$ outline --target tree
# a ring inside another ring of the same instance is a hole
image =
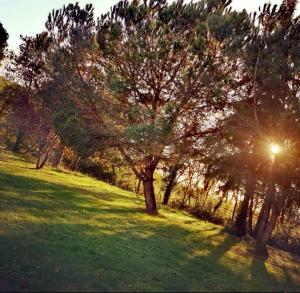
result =
[[[255,189],[261,186],[263,202],[254,233],[257,237],[256,254],[267,256],[266,246],[271,237],[278,218],[293,189],[297,186],[298,154],[295,149],[298,144],[299,128],[298,117],[299,101],[298,93],[299,87],[299,50],[299,20],[293,17],[296,1],[284,1],[280,7],[265,5],[257,19],[253,18],[253,26],[249,33],[242,51],[234,51],[241,61],[240,72],[243,82],[237,89],[235,93],[236,99],[229,117],[222,121],[220,136],[211,138],[213,149],[217,155],[213,158],[212,166],[223,173],[228,171],[232,174],[238,170],[239,185],[244,187],[245,193],[235,225],[240,235],[246,234],[247,211],[250,207],[251,199],[256,194]],[[285,152],[285,156],[280,156],[274,161],[270,153],[270,146],[273,142],[279,144]],[[226,164],[221,164],[225,160]]]
[[[222,19],[230,1],[202,1],[196,4],[184,4],[181,0],[169,6],[165,1],[146,1],[142,4],[138,1],[121,1],[99,20],[96,29],[93,22],[93,10],[90,5],[82,9],[77,5],[70,5],[50,14],[46,27],[57,48],[52,55],[51,69],[55,74],[52,79],[51,94],[48,90],[48,100],[55,108],[68,104],[77,109],[77,113],[81,118],[82,123],[96,139],[105,140],[107,145],[118,149],[131,167],[138,178],[143,182],[146,206],[149,213],[155,214],[157,210],[153,184],[153,174],[161,160],[168,160],[166,149],[184,141],[188,144],[196,137],[202,136],[209,131],[206,122],[209,115],[225,108],[226,102],[223,92],[228,91],[227,79],[234,71],[234,64],[227,63],[222,54],[222,42],[224,37],[220,31],[221,24],[217,22],[218,18]],[[96,30],[97,44],[93,43]]]
[[[0,62],[3,59],[4,55],[4,50],[7,45],[7,41],[9,36],[7,32],[3,26],[1,22],[0,23]]]
[[[200,137],[209,131],[206,122],[207,116],[217,112],[225,107],[226,103],[227,80],[233,71],[233,65],[226,62],[222,52],[222,45],[224,38],[220,29],[229,1],[203,1],[185,4],[181,0],[169,5],[164,1],[146,1],[142,4],[138,1],[122,1],[113,7],[111,12],[103,16],[99,21],[97,38],[102,58],[100,63],[104,68],[104,79],[105,96],[112,107],[108,112],[117,127],[111,127],[118,142],[117,147],[134,170],[135,174],[143,183],[146,206],[148,213],[155,214],[157,210],[153,184],[153,175],[155,170],[160,162],[169,159],[166,153],[167,149],[183,142],[187,144],[191,143],[195,137]]]

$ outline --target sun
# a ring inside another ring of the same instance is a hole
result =
[[[280,153],[281,149],[281,147],[279,145],[275,144],[271,144],[270,149],[272,154],[275,155],[279,153]]]

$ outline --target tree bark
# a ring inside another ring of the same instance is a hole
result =
[[[72,165],[71,169],[72,171],[76,171],[78,169],[81,158],[81,157],[79,154],[75,159]]]
[[[169,201],[173,187],[175,186],[175,182],[177,175],[178,172],[180,167],[178,166],[180,165],[175,165],[170,168],[170,175],[168,177],[167,185],[165,190],[163,202],[163,205],[167,205],[169,202]]]
[[[149,166],[147,166],[144,171],[144,175],[143,184],[145,201],[147,213],[154,215],[158,213],[157,208],[155,196],[154,187],[154,180],[153,176],[154,174],[155,166],[151,165]]]
[[[140,189],[141,181],[139,177],[138,179],[138,183],[136,189],[136,193],[139,194],[140,193]]]
[[[63,146],[61,147],[56,151],[55,158],[54,158],[52,166],[54,167],[58,167],[61,163],[64,155],[64,149],[65,149]]]
[[[269,220],[271,209],[271,199],[273,195],[274,197],[275,191],[275,184],[273,180],[271,180],[271,181],[269,184],[268,190],[261,209],[256,225],[255,229],[254,234],[255,237],[259,238],[265,229],[265,227]]]
[[[15,143],[14,144],[12,150],[14,153],[18,153],[20,152],[21,144],[25,135],[25,131],[21,129],[19,129],[18,132]]]
[[[36,169],[42,169],[48,160],[49,156],[53,149],[53,147],[57,140],[58,136],[58,135],[55,134],[51,140],[50,144],[48,145],[47,146],[49,132],[44,140],[42,138],[39,148],[39,154],[38,159],[36,165]]]
[[[250,235],[253,235],[253,203],[254,199],[253,198],[254,196],[252,195],[250,199],[250,204],[248,210],[248,231]]]
[[[255,188],[255,181],[253,177],[249,177],[251,178],[248,178],[245,193],[245,195],[241,205],[240,210],[237,216],[235,224],[235,230],[238,236],[245,236],[247,233],[247,221],[249,202],[250,200],[253,195]]]
[[[37,161],[36,166],[36,170],[39,170],[43,168],[46,163],[48,159],[48,154],[49,156],[48,151],[47,153],[40,155]]]
[[[236,193],[235,203],[232,215],[231,220],[233,222],[234,217],[236,210],[238,202],[238,197]]]
[[[285,186],[282,193],[276,196],[273,196],[273,198],[272,203],[269,199],[269,202],[271,207],[269,213],[269,215],[271,211],[271,215],[269,221],[266,222],[263,230],[258,232],[255,250],[255,255],[261,257],[267,258],[268,256],[267,245],[272,236],[272,234],[275,228],[278,219],[282,211],[286,197],[288,196],[289,190],[289,186]],[[274,185],[274,193],[272,194],[276,195],[275,192],[275,183]]]
[[[255,255],[258,256],[266,258],[268,257],[268,253],[267,248],[266,246],[269,241],[271,237],[276,224],[278,218],[280,213],[278,211],[275,207],[272,211],[272,214],[269,221],[266,223],[265,228],[260,234],[258,238],[257,239],[255,249]]]

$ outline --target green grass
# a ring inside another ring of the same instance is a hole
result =
[[[249,245],[222,231],[221,227],[196,219],[184,213],[168,209],[160,210],[160,216],[152,217],[144,214],[144,201],[134,194],[84,176],[80,174],[48,168],[38,171],[31,169],[34,165],[21,157],[15,157],[9,153],[1,152],[0,161],[0,291],[14,290],[69,291],[201,291],[249,291],[300,290],[299,258],[287,253],[271,249],[271,256],[267,263],[252,260]]]

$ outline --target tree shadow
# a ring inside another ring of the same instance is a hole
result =
[[[267,271],[266,265],[266,261],[262,259],[256,258],[258,257],[253,257],[251,264],[251,279],[253,283],[255,283],[260,284],[257,282],[261,282],[263,280],[267,281],[268,284],[269,282],[276,287],[279,284],[275,277]],[[273,291],[271,290],[265,289],[267,290],[265,291]]]
[[[292,261],[292,257],[294,264],[288,268],[286,266],[286,259],[287,255],[283,256],[281,251],[279,254],[281,259],[285,260],[281,262],[279,258],[274,256],[276,250],[269,247],[269,251],[270,255],[269,258],[264,259],[257,257],[253,257],[251,264],[251,272],[252,280],[255,284],[260,280],[266,280],[266,284],[272,284],[279,289],[284,287],[285,291],[299,291],[300,285],[300,279],[299,270],[297,266],[297,256],[288,255],[290,261]],[[277,273],[281,274],[280,278],[276,278],[276,272],[270,273],[267,268],[268,263],[272,264],[273,269],[276,269]],[[292,278],[290,274],[299,275],[298,280],[298,286],[297,281]]]
[[[150,218],[139,214],[144,210],[139,205],[131,206],[134,199],[124,195],[116,189],[116,193],[110,192],[94,192],[80,188],[0,172],[0,210],[12,209],[17,214],[17,208],[25,210],[30,217],[23,218],[21,224],[10,229],[0,227],[0,251],[6,251],[0,254],[0,290],[11,291],[89,291],[242,291],[254,290],[258,283],[266,282],[260,288],[268,288],[268,282],[274,282],[261,263],[251,263],[251,280],[246,280],[244,273],[248,271],[248,267],[235,270],[231,266],[237,265],[237,260],[232,261],[226,255],[238,241],[238,238],[209,227],[197,230],[189,229],[189,223],[171,223],[167,216]],[[40,222],[30,216],[36,215]],[[94,214],[100,214],[96,219]],[[110,198],[116,201],[106,200]]]

